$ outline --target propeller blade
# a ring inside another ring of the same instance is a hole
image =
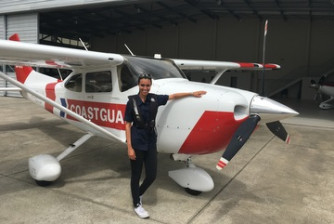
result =
[[[233,136],[230,142],[216,166],[217,169],[220,170],[225,167],[228,163],[236,154],[245,143],[248,139],[256,127],[258,123],[261,119],[260,116],[256,115],[251,115],[248,119],[241,124]]]
[[[276,121],[274,122],[266,123],[267,126],[272,133],[276,136],[284,141],[285,141],[288,145],[290,141],[290,137],[283,126],[280,121]]]

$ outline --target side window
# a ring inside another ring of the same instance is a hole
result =
[[[137,85],[137,83],[136,79],[132,74],[129,69],[128,66],[124,65],[118,68],[119,81],[119,84],[121,92],[125,91]]]
[[[82,74],[77,74],[73,76],[65,83],[65,88],[69,89],[69,90],[77,92],[81,92],[82,90]]]
[[[86,92],[111,92],[112,90],[112,85],[111,72],[109,71],[102,71],[100,72],[95,72],[87,73],[86,76],[86,83],[85,88],[86,86]]]

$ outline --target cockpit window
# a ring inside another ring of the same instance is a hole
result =
[[[185,78],[181,71],[174,65],[170,61],[166,60],[161,60],[148,58],[144,58],[127,56],[125,57],[127,60],[129,65],[129,69],[130,69],[132,73],[136,74],[137,79],[139,75],[144,73],[149,74],[151,75],[153,79],[176,78]]]
[[[86,82],[85,89],[86,87],[86,92],[111,92],[112,90],[112,85],[111,72],[109,71],[98,71],[100,72],[95,72],[87,73],[86,76]]]
[[[127,65],[125,64],[121,65],[123,66],[118,67],[118,72],[120,83],[119,81],[120,87],[121,92],[125,91],[137,85],[137,77],[131,73]]]
[[[157,59],[126,56],[124,56],[126,60],[123,65],[118,68],[118,72],[120,84],[120,89],[122,92],[127,90],[137,85],[137,81],[140,74],[150,74],[153,80],[168,78],[186,78],[180,69],[170,61]]]
[[[82,90],[82,74],[75,74],[77,75],[73,75],[65,84],[65,88],[66,88],[72,91],[77,92],[81,92]]]

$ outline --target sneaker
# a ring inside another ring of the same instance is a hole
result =
[[[143,219],[147,218],[149,217],[149,213],[141,206],[143,205],[139,205],[138,207],[134,209],[134,210],[139,217]]]

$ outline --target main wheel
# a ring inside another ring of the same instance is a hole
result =
[[[50,181],[41,181],[35,180],[36,184],[40,186],[45,187],[50,185],[54,182]]]
[[[187,188],[185,188],[185,191],[189,194],[195,196],[197,196],[203,192],[199,191],[198,191]]]

